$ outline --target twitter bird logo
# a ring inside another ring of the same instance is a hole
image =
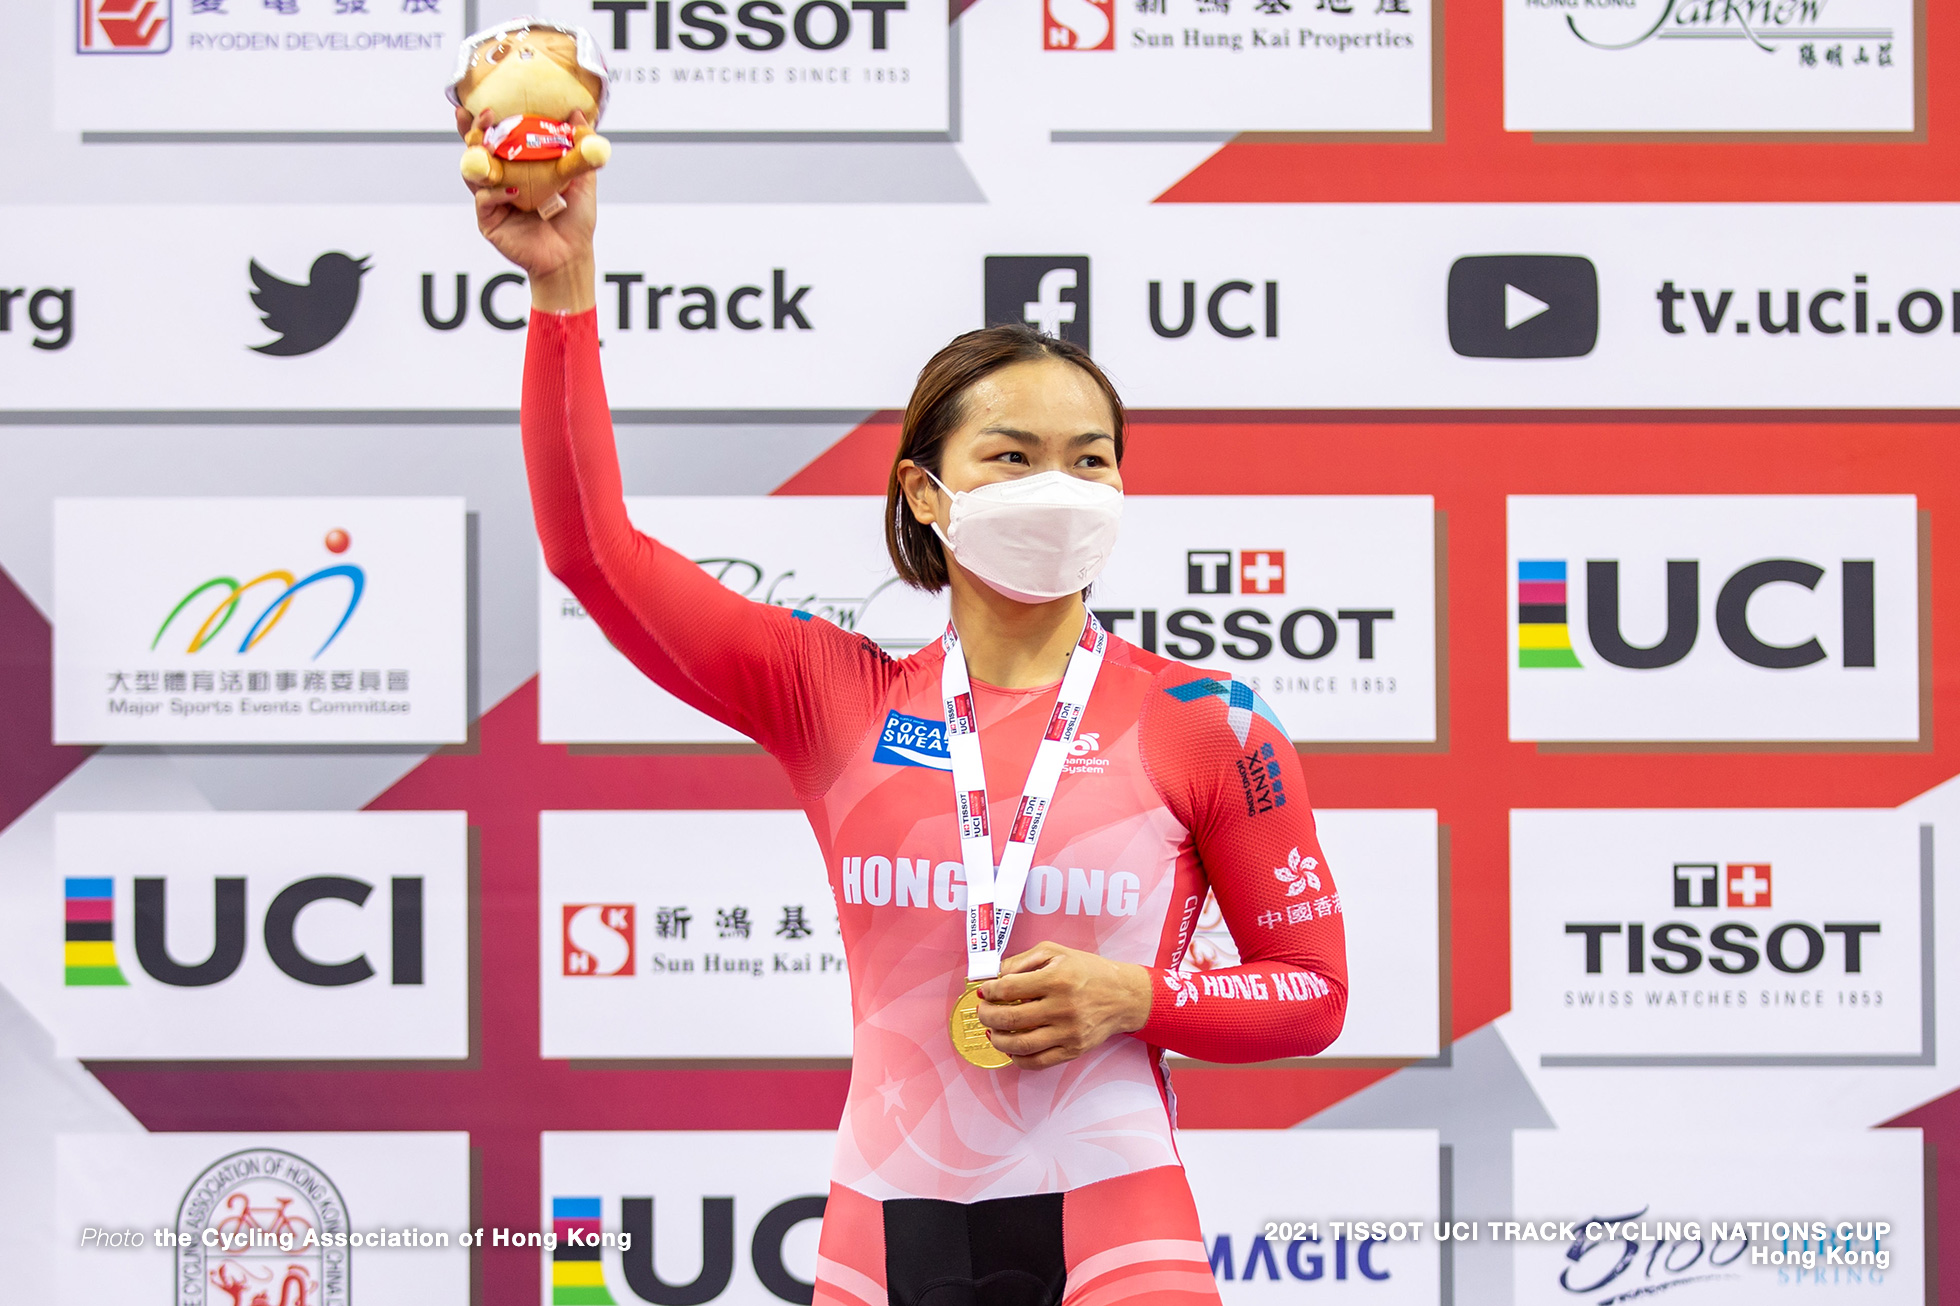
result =
[[[249,272],[255,287],[250,298],[261,313],[263,325],[281,337],[273,342],[249,347],[266,355],[288,357],[312,353],[332,341],[346,327],[358,303],[361,279],[370,266],[368,258],[355,259],[341,252],[328,252],[313,261],[306,284],[295,284],[269,273],[252,259]]]

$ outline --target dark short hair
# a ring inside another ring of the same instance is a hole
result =
[[[930,527],[916,521],[904,499],[897,466],[908,459],[938,476],[947,436],[964,421],[967,395],[971,387],[995,371],[1017,363],[1053,358],[1079,367],[1102,393],[1111,408],[1116,461],[1120,465],[1125,449],[1125,408],[1110,380],[1081,346],[1041,333],[1031,326],[1009,323],[965,332],[940,350],[922,368],[903,418],[901,436],[888,479],[885,529],[888,551],[898,576],[915,587],[933,593],[948,585],[949,573],[941,543]]]

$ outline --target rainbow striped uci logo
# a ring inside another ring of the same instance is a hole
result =
[[[1523,668],[1582,668],[1571,645],[1567,614],[1567,563],[1563,560],[1520,560],[1517,564],[1517,611],[1518,667]]]
[[[553,1228],[558,1242],[552,1253],[552,1306],[617,1306],[607,1287],[598,1239],[601,1230],[601,1199],[596,1196],[554,1196],[552,1200]],[[576,1242],[570,1237],[575,1233],[581,1236]]]
[[[114,903],[113,880],[108,877],[67,877],[64,882],[64,986],[127,986],[128,982],[119,968],[113,939]]]

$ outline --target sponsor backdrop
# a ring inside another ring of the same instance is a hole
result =
[[[1132,404],[1125,538],[1090,602],[1113,633],[1262,697],[1303,755],[1305,796],[1240,758],[1248,803],[1313,802],[1348,924],[1353,996],[1344,1034],[1320,1059],[1235,1068],[1171,1059],[1178,1121],[1215,1281],[1227,1302],[1875,1301],[1960,1301],[1960,970],[1941,963],[1960,924],[1960,712],[1960,31],[1922,0],[536,0],[538,12],[587,28],[610,69],[597,312],[631,515],[734,591],[911,653],[937,636],[946,609],[894,579],[878,527],[885,472],[917,368],[950,335],[990,321],[1021,321],[1091,348]],[[475,234],[444,88],[462,34],[521,12],[516,0],[68,0],[16,7],[0,90],[18,182],[0,213],[0,1300],[200,1306],[807,1302],[850,1049],[849,987],[824,866],[781,768],[746,741],[644,681],[541,565],[515,425],[529,289]],[[891,851],[843,871],[878,911],[956,912],[965,873]],[[1037,855],[1025,918],[1126,911],[1118,867],[1046,866]],[[876,743],[880,762],[944,769],[935,725],[896,717]],[[1191,983],[1239,956],[1215,901],[1192,916]],[[1094,773],[1101,741],[1084,735],[1066,765]]]

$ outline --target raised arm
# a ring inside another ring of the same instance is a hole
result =
[[[1137,1037],[1180,1054],[1213,1062],[1247,1062],[1318,1053],[1335,1040],[1342,1028],[1348,998],[1342,903],[1318,841],[1298,756],[1290,739],[1243,685],[1216,680],[1217,693],[1195,694],[1183,687],[1201,678],[1181,668],[1159,684],[1178,693],[1152,693],[1140,727],[1146,761],[1171,810],[1192,830],[1200,860],[1242,958],[1239,966],[1192,974],[1171,969],[1155,971],[1150,1015]]]
[[[690,560],[640,533],[628,520],[599,359],[590,237],[596,215],[593,177],[578,177],[565,192],[569,207],[549,223],[503,204],[493,189],[477,192],[478,223],[495,246],[530,273],[534,299],[524,383],[523,431],[527,473],[546,564],[572,591],[615,646],[664,689],[754,739],[782,761],[798,793],[810,797],[825,790],[868,728],[892,663],[874,643],[819,620],[748,600],[721,586]]]

